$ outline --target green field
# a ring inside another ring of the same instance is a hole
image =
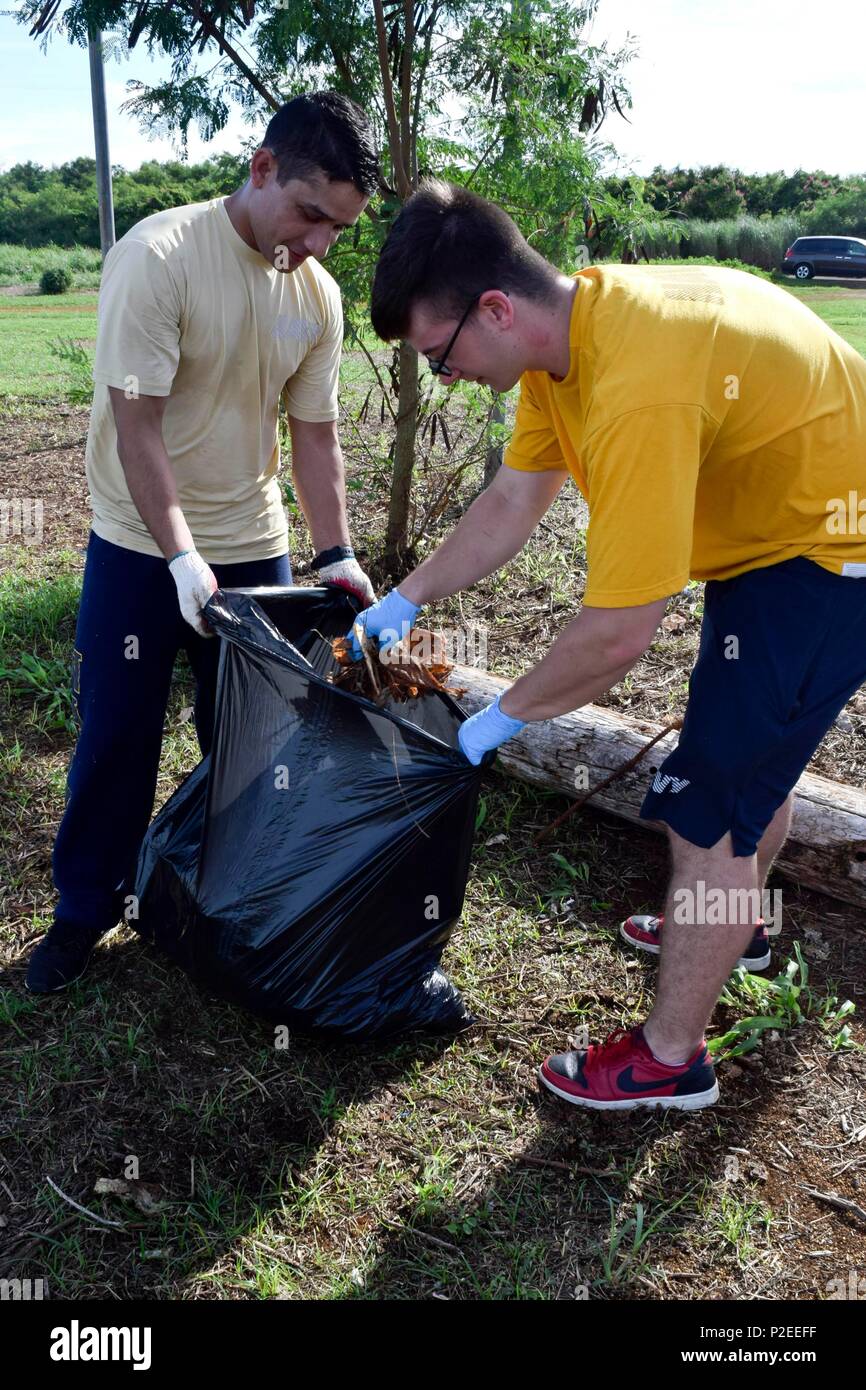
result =
[[[804,287],[786,286],[790,292],[800,299],[866,358],[866,289],[855,293],[833,286],[813,285]]]
[[[3,342],[2,365],[0,369],[0,397],[13,396],[38,399],[66,394],[72,384],[70,368],[51,348],[59,343],[79,344],[92,351],[96,338],[96,291],[72,291],[62,295],[0,295],[0,336]]]

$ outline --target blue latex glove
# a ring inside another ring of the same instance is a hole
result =
[[[460,726],[458,737],[460,748],[471,764],[478,765],[481,761],[484,753],[495,748],[515,735],[525,726],[526,722],[508,715],[500,709],[500,695],[495,700],[472,716]]]
[[[408,634],[421,607],[409,601],[396,588],[357,615],[352,628],[347,635],[352,643],[352,658],[359,661],[362,656],[360,644],[354,632],[355,624],[363,628],[368,638],[379,638],[380,650],[385,649]]]

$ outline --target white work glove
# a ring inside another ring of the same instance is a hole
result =
[[[219,586],[211,569],[196,550],[186,550],[178,553],[169,564],[169,570],[176,583],[181,614],[200,636],[212,637],[213,633],[201,616],[201,610]]]
[[[373,603],[376,597],[375,591],[369,578],[352,555],[344,555],[336,557],[330,562],[320,566],[315,562],[331,553],[326,551],[320,553],[312,563],[312,568],[316,570],[320,580],[341,586],[354,595],[366,605]],[[350,549],[347,547],[334,547],[333,550]]]

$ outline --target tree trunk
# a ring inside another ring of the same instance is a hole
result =
[[[491,437],[489,431],[490,427],[502,426],[505,422],[505,415],[501,396],[497,393],[494,397],[494,402],[488,429],[488,438],[484,471],[484,488],[490,485],[502,464],[503,458],[503,447],[501,437]]]
[[[409,543],[408,531],[417,421],[419,375],[417,354],[408,342],[401,341],[399,351],[399,373],[398,416],[395,436],[393,470],[385,553],[385,565],[388,573],[395,579],[403,577]]]
[[[663,726],[624,717],[609,710],[591,705],[551,720],[528,724],[519,735],[502,746],[499,755],[504,771],[521,779],[574,797],[591,788],[633,757]],[[808,888],[859,906],[866,906],[866,792],[804,772],[796,786],[791,832],[774,866],[786,876]],[[639,810],[652,775],[677,742],[673,732],[653,747],[643,760],[592,798],[589,804],[655,831],[664,829],[658,822],[639,821]],[[456,665],[450,682],[468,689],[460,704],[472,714],[512,683],[470,667]]]

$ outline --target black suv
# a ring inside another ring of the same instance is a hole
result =
[[[807,236],[798,238],[786,251],[780,267],[783,273],[793,274],[798,280],[809,280],[815,275],[830,275],[844,277],[866,276],[866,240],[841,236]]]

